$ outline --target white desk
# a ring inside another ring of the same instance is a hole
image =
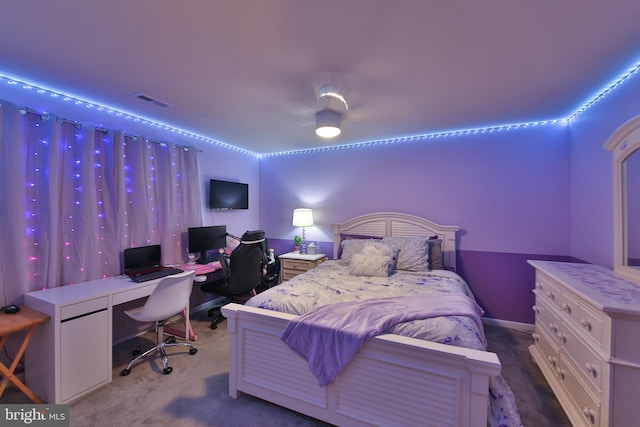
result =
[[[150,295],[161,279],[140,283],[136,283],[124,276],[114,277],[59,287],[25,294],[25,305],[50,316],[51,320],[43,324],[35,331],[32,341],[25,354],[25,379],[30,388],[46,402],[52,404],[62,404],[67,403],[99,387],[112,381],[112,322],[113,306]],[[186,316],[185,330],[188,330],[188,316]]]

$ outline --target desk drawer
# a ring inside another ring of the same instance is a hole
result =
[[[159,280],[154,280],[140,285],[135,288],[112,294],[112,304],[116,305],[149,296],[155,288],[159,282]]]
[[[61,321],[65,321],[77,317],[86,315],[95,312],[108,309],[108,297],[105,296],[73,304],[60,307],[61,315]]]

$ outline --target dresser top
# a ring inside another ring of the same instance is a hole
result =
[[[640,285],[615,275],[612,270],[601,266],[592,264],[546,261],[528,260],[529,264],[558,280],[566,283],[589,299],[593,303],[605,311],[635,314],[640,313]]]

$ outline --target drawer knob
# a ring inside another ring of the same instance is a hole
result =
[[[558,340],[562,343],[565,343],[566,345],[567,340],[566,336],[564,334],[560,333],[558,333],[557,336]]]
[[[582,408],[582,411],[585,417],[593,424],[595,421],[595,412],[591,409],[590,409],[585,406],[585,407]]]
[[[539,335],[537,333],[533,333],[532,336],[535,342],[538,342],[539,340]]]
[[[571,313],[571,307],[569,306],[565,303],[564,302],[561,306],[562,311],[563,311],[569,314]]]
[[[532,305],[532,310],[537,314],[539,314],[540,310],[539,309],[535,304],[533,307]]]
[[[591,323],[584,319],[581,319],[580,321],[580,325],[584,328],[589,331],[591,331],[592,328]]]
[[[555,297],[554,295],[553,292],[549,291],[548,290],[546,294],[552,301]]]
[[[556,369],[556,373],[560,378],[564,380],[565,378],[565,371],[563,369],[557,368]]]
[[[556,365],[556,358],[550,355],[547,357],[550,364],[555,367]]]
[[[557,326],[552,323],[549,323],[549,329],[553,331],[553,332],[557,334],[558,330]]]
[[[586,372],[591,373],[593,377],[595,377],[597,376],[597,372],[594,365],[593,365],[588,362],[585,363],[585,368]]]

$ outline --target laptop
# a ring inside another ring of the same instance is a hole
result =
[[[128,248],[124,250],[124,273],[134,281],[138,283],[160,278],[179,273],[183,271],[179,269],[171,267],[162,266],[161,245],[152,245],[133,248]]]

